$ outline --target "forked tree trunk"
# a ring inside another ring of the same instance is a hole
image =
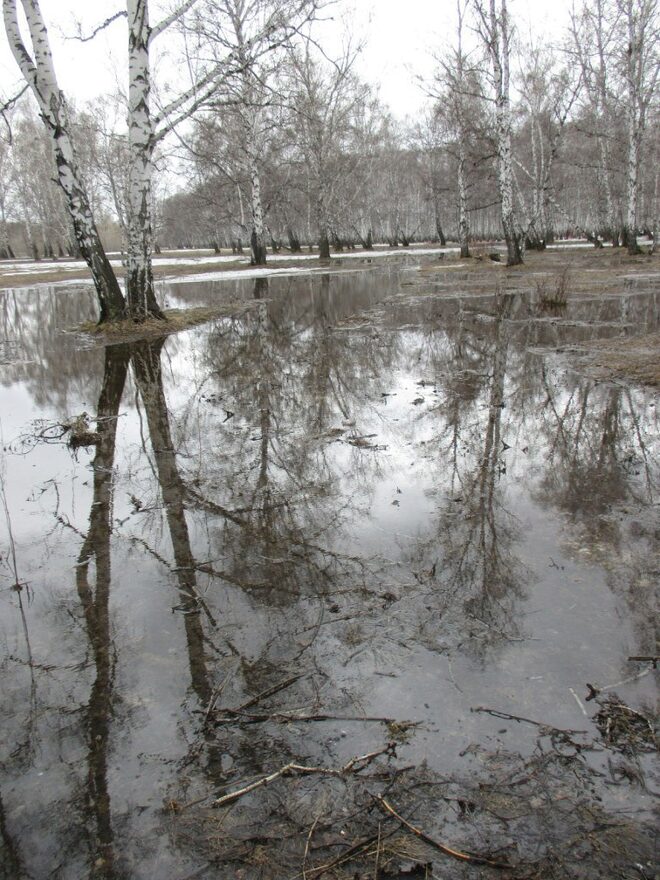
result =
[[[133,320],[141,321],[149,317],[164,318],[154,295],[152,260],[152,194],[154,131],[150,113],[149,17],[147,0],[127,0],[129,47],[129,152],[128,220],[126,284],[128,313]]]
[[[297,234],[293,231],[292,227],[288,226],[287,229],[287,237],[289,242],[289,246],[291,253],[300,253],[302,250],[300,240]]]
[[[50,135],[57,169],[57,179],[64,193],[66,204],[81,253],[92,273],[100,308],[100,322],[121,318],[124,313],[125,303],[114,272],[106,255],[94,220],[86,190],[79,172],[71,138],[66,102],[57,82],[49,41],[38,0],[21,0],[28,26],[32,45],[32,56],[28,51],[21,36],[18,20],[16,0],[3,0],[4,24],[12,54],[38,102],[44,124]]]

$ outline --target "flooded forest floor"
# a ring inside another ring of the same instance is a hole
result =
[[[660,571],[659,462],[660,258],[564,249],[528,256],[525,266],[510,270],[484,256],[464,261],[442,251],[338,258],[320,268],[170,277],[158,288],[162,307],[215,314],[210,321],[163,338],[102,338],[77,330],[95,314],[90,285],[41,283],[0,290],[0,676],[0,878],[239,878],[243,880],[463,878],[657,878],[657,593]]]

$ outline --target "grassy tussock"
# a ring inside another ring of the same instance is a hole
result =
[[[149,318],[141,323],[128,319],[100,324],[91,322],[86,322],[75,330],[92,336],[96,339],[107,343],[128,342],[137,340],[158,338],[182,331],[217,318],[235,314],[244,310],[246,305],[233,303],[220,307],[164,310],[164,319]]]

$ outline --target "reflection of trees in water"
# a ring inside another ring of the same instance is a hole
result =
[[[8,358],[2,369],[2,384],[9,385],[19,381],[25,382],[34,401],[41,406],[49,404],[65,413],[67,409],[67,400],[74,396],[84,399],[94,399],[99,388],[90,385],[96,378],[96,371],[92,368],[97,354],[80,348],[80,342],[74,335],[63,332],[93,318],[93,305],[88,295],[89,287],[85,286],[69,292],[58,291],[53,287],[0,291],[0,337],[11,344]]]
[[[131,358],[136,384],[145,410],[150,437],[174,555],[176,576],[181,599],[179,610],[183,614],[192,686],[202,705],[206,704],[210,694],[201,615],[203,611],[214,622],[197,590],[196,577],[197,565],[193,555],[184,508],[186,489],[177,466],[163,386],[161,364],[161,351],[164,339],[151,343],[132,346]]]
[[[437,408],[441,423],[434,439],[433,459],[437,454],[442,496],[433,538],[422,539],[421,580],[441,604],[441,614],[434,625],[442,628],[442,641],[452,638],[480,654],[485,647],[516,634],[515,603],[522,595],[527,573],[514,553],[519,530],[512,514],[506,509],[502,476],[506,470],[503,455],[502,419],[510,400],[504,386],[510,351],[510,327],[507,321],[511,308],[511,299],[506,297],[499,300],[494,321],[484,327],[479,337],[465,339],[464,316],[459,313],[457,322],[446,328],[444,343],[431,359],[433,373],[441,376],[442,402]],[[467,371],[469,382],[465,396],[465,385],[455,377]],[[479,414],[482,405],[486,406],[487,418],[484,424]]]
[[[596,386],[585,380],[576,379],[574,386],[568,394],[556,389],[545,367],[542,371],[546,398],[542,416],[542,430],[546,437],[549,449],[548,465],[539,488],[539,497],[562,510],[588,527],[602,527],[601,517],[614,505],[628,500],[648,503],[648,487],[652,481],[647,444],[640,432],[640,421],[632,395],[620,387]],[[636,470],[643,470],[645,475],[644,485],[638,486],[631,478]]]
[[[204,478],[220,497],[224,506],[239,511],[243,528],[224,528],[217,535],[220,550],[234,562],[233,576],[246,583],[269,585],[271,600],[280,601],[288,594],[326,592],[341,569],[348,578],[348,569],[356,567],[331,549],[345,522],[354,512],[354,502],[346,494],[333,454],[327,453],[334,436],[328,431],[346,422],[371,399],[380,398],[379,374],[394,353],[391,341],[336,332],[333,320],[333,290],[330,276],[325,275],[319,286],[311,283],[308,297],[293,316],[263,300],[240,321],[225,322],[209,341],[207,360],[230,418],[213,426],[218,441],[208,455]],[[364,457],[356,453],[352,461],[357,467]],[[255,294],[260,299],[265,293],[261,284]]]
[[[8,827],[6,818],[4,805],[1,793],[0,794],[0,877],[3,880],[22,880],[27,876],[24,866],[24,861],[21,854],[19,845],[12,834]]]
[[[458,621],[456,641],[465,638],[484,645],[499,632],[511,636],[517,632],[514,607],[528,575],[515,547],[523,533],[505,503],[507,443],[527,435],[533,450],[532,468],[541,476],[533,495],[537,501],[554,505],[569,515],[574,540],[587,546],[607,545],[614,556],[637,540],[636,558],[651,549],[648,539],[623,533],[611,511],[627,502],[645,507],[651,499],[653,418],[639,410],[634,393],[618,388],[596,386],[586,380],[559,378],[544,361],[526,350],[538,341],[539,325],[533,316],[526,319],[521,297],[499,297],[499,308],[483,303],[477,321],[471,311],[476,308],[473,299],[465,311],[459,299],[425,304],[429,325],[414,353],[421,375],[433,377],[438,402],[431,411],[439,418],[432,443],[426,443],[426,455],[438,461],[438,490],[442,495],[437,539],[420,539],[422,558],[416,561],[417,574],[427,588],[438,582],[444,598],[443,640],[459,608],[473,621],[482,619],[489,631]],[[582,339],[597,335],[599,330],[587,326],[570,328]],[[648,568],[635,563],[633,580],[645,582]],[[418,416],[428,424],[429,413]]]
[[[301,681],[274,700],[275,706],[345,706],[365,684],[351,682],[352,694],[337,696],[336,667],[358,646],[314,639],[319,632],[343,633],[341,625],[321,629],[322,616],[346,589],[362,623],[373,617],[382,633],[398,635],[397,609],[354,587],[377,581],[378,561],[343,555],[336,548],[357,539],[349,530],[364,514],[346,494],[361,473],[367,499],[379,459],[372,451],[330,445],[329,429],[363,418],[387,387],[393,368],[423,379],[431,372],[440,391],[439,403],[417,417],[437,424],[435,458],[442,501],[413,565],[426,602],[443,614],[422,613],[435,640],[454,637],[476,653],[516,633],[516,604],[527,578],[516,552],[521,533],[507,507],[504,442],[532,412],[541,413],[549,451],[537,497],[586,522],[604,519],[613,503],[637,497],[635,469],[650,471],[649,414],[640,413],[635,396],[578,382],[562,393],[524,352],[526,328],[508,320],[506,307],[476,333],[465,315],[450,318],[440,332],[401,335],[337,332],[330,281],[310,287],[308,301],[292,317],[259,294],[260,306],[241,319],[223,321],[209,338],[205,362],[212,368],[217,394],[200,403],[199,437],[190,438],[192,419],[176,419],[168,412],[161,362],[162,341],[108,350],[98,409],[98,440],[93,466],[93,502],[76,569],[76,583],[94,679],[83,711],[70,722],[73,735],[84,735],[87,764],[83,830],[73,827],[52,832],[70,864],[84,857],[98,877],[118,875],[120,829],[111,811],[108,777],[112,733],[127,723],[119,718],[110,601],[112,516],[116,419],[129,358],[149,435],[154,469],[162,501],[152,520],[164,521],[172,546],[173,564],[159,556],[174,576],[178,597],[176,618],[185,634],[187,669],[195,707],[203,709],[228,679],[218,704],[234,707],[301,670],[318,669],[322,694]],[[226,757],[234,759],[234,776],[264,772],[319,745],[316,732],[302,740],[286,728],[229,725],[219,731],[201,725],[206,761],[201,793],[228,779]],[[16,842],[24,840],[4,818],[0,801],[0,834],[15,864],[20,862]],[[199,562],[199,544],[209,534],[214,560]],[[201,715],[179,723],[187,736],[197,729]],[[152,539],[148,519],[140,519],[142,544]],[[590,499],[578,496],[574,480],[591,489]],[[173,436],[182,436],[183,455],[175,455]],[[184,452],[196,444],[189,475]],[[323,656],[330,643],[340,658]],[[409,350],[406,343],[423,338],[417,349]],[[637,540],[653,546],[648,533]],[[200,572],[211,579],[204,590]]]
[[[93,289],[89,284],[60,288],[45,285],[38,288],[9,289],[0,292],[0,338],[10,347],[5,358],[0,346],[0,383],[9,386],[23,381],[34,403],[40,407],[52,406],[59,415],[76,415],[70,411],[71,401],[96,400],[100,391],[100,377],[96,368],[98,353],[97,346],[83,347],[80,334],[71,332],[85,322],[93,322],[96,314]],[[170,354],[177,349],[179,342],[173,338],[169,345]]]
[[[563,537],[567,552],[575,554],[581,549],[588,553],[590,561],[604,565],[610,588],[626,600],[637,633],[638,653],[655,653],[657,641],[652,584],[660,555],[660,539],[657,533],[637,519],[637,514],[654,502],[659,469],[652,453],[658,434],[658,415],[654,408],[648,408],[646,394],[619,387],[595,384],[576,377],[573,387],[563,393],[555,387],[550,374],[543,369],[545,398],[540,427],[548,447],[547,463],[535,494],[538,501],[556,508],[567,516]]]
[[[92,845],[90,876],[108,878],[116,876],[110,801],[107,776],[108,749],[112,712],[112,696],[114,688],[114,661],[109,611],[111,579],[111,557],[110,546],[113,487],[113,474],[118,413],[126,377],[130,354],[127,346],[120,345],[106,348],[103,382],[97,410],[97,435],[96,452],[93,463],[93,496],[88,531],[79,554],[76,570],[76,585],[83,613],[87,637],[90,644],[96,676],[92,688],[86,713],[88,760],[87,811],[95,819],[96,833]],[[90,585],[90,565],[94,562],[95,586]]]
[[[118,715],[115,695],[116,650],[110,616],[111,582],[111,538],[113,531],[114,464],[118,414],[130,362],[133,366],[136,385],[144,408],[174,556],[173,571],[176,577],[181,600],[178,610],[183,618],[192,688],[204,706],[210,695],[204,634],[200,617],[205,606],[196,589],[196,563],[193,557],[184,510],[185,488],[176,465],[162,380],[160,357],[163,340],[150,343],[106,347],[102,385],[98,403],[94,458],[92,463],[93,492],[88,529],[79,552],[76,567],[76,584],[84,631],[89,648],[94,677],[88,699],[79,716],[71,716],[65,725],[67,739],[75,740],[78,730],[83,735],[87,754],[87,773],[81,786],[73,782],[70,798],[74,810],[69,814],[58,805],[58,813],[48,831],[56,836],[56,849],[61,852],[64,865],[75,865],[81,859],[87,861],[89,877],[114,878],[125,875],[116,848],[108,780],[109,752],[112,730],[128,721],[124,714]],[[13,842],[2,813],[0,828],[9,856],[19,866],[18,845]],[[40,673],[53,674],[55,667],[36,667]],[[41,730],[34,732],[37,752],[39,734],[48,736]],[[10,760],[24,760],[15,750]],[[62,719],[70,714],[62,708]],[[82,821],[74,821],[77,813]]]

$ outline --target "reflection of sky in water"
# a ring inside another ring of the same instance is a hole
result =
[[[268,307],[171,337],[160,355],[166,408],[158,408],[158,382],[154,378],[151,418],[171,434],[175,458],[162,442],[152,449],[144,388],[129,374],[121,401],[114,448],[109,622],[113,673],[105,760],[117,846],[135,866],[135,876],[150,876],[147,862],[168,873],[181,867],[166,843],[154,845],[160,803],[178,783],[176,766],[197,730],[201,678],[213,686],[228,678],[221,705],[237,705],[291,669],[323,672],[318,698],[322,708],[423,721],[423,726],[403,750],[405,761],[426,759],[440,773],[457,765],[459,752],[474,740],[527,748],[526,730],[468,711],[479,704],[579,728],[588,723],[569,688],[582,694],[585,681],[616,682],[626,677],[626,656],[651,651],[646,581],[657,542],[649,525],[657,464],[657,415],[652,392],[592,384],[526,351],[563,334],[569,341],[593,336],[592,320],[621,333],[620,303],[575,303],[566,328],[532,320],[524,299],[517,300],[507,321],[495,321],[491,298],[455,300],[395,303],[371,326],[355,329],[354,312],[373,309],[397,288],[397,270],[270,281]],[[77,351],[75,338],[60,331],[76,324],[74,299],[61,291],[55,296],[29,294],[30,313],[9,328],[23,346],[24,362],[0,368],[4,482],[21,579],[29,583],[32,599],[26,611],[35,671],[37,713],[30,716],[24,636],[5,552],[0,571],[0,649],[3,655],[4,781],[1,785],[5,814],[26,852],[33,846],[38,873],[71,836],[69,871],[75,877],[87,858],[61,807],[78,799],[88,759],[86,708],[99,661],[76,587],[76,563],[100,489],[94,487],[93,447],[72,453],[62,444],[20,445],[33,420],[61,421],[84,410],[94,419],[103,380],[104,349]],[[342,727],[274,730],[293,755],[323,760]],[[186,304],[226,299],[251,301],[250,283],[173,285],[170,299]],[[375,730],[356,724],[347,741],[333,744],[331,758],[373,748]],[[254,772],[239,733],[227,752],[240,778]],[[642,324],[654,306],[642,295],[629,300],[624,321]],[[202,792],[219,782],[212,769],[193,765],[191,787]],[[299,691],[282,697],[284,707],[312,705],[315,693],[302,684]],[[206,610],[190,619],[184,584],[192,583]],[[191,552],[199,571],[186,573],[172,562],[174,540],[180,558]],[[649,677],[627,686],[631,701],[651,697]],[[29,728],[34,750],[12,748]],[[86,823],[100,822],[89,805]]]

